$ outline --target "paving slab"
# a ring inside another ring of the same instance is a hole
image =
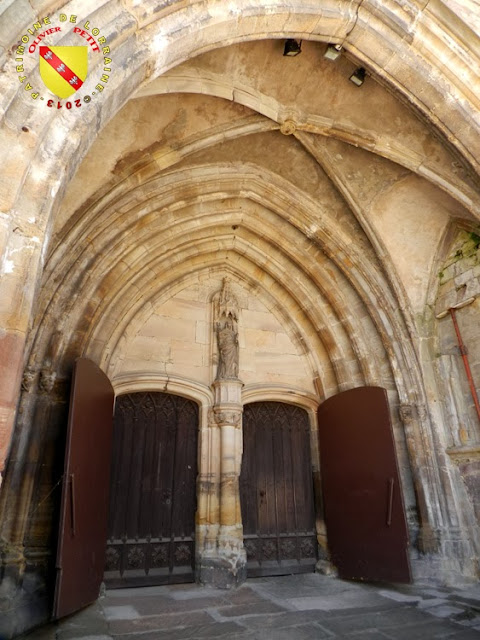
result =
[[[189,640],[193,637],[194,629],[190,629],[188,635],[185,629],[176,629],[178,630],[157,631],[133,633],[111,636],[112,640],[161,640]]]
[[[421,596],[417,595],[413,595],[407,594],[401,592],[389,590],[384,590],[382,589],[378,592],[380,596],[391,599],[398,602],[408,602],[413,603],[418,602],[422,600]]]
[[[454,616],[453,620],[463,626],[471,627],[475,628],[480,627],[480,616],[476,612],[470,611],[465,611],[461,614]]]
[[[446,622],[445,623],[425,621],[424,623],[413,625],[408,625],[397,627],[388,627],[381,630],[392,640],[436,640],[457,639],[457,635],[464,633],[456,625]]]
[[[93,605],[63,619],[56,629],[55,640],[76,640],[79,638],[93,640],[110,640],[108,626],[101,603],[97,600]]]
[[[237,589],[223,592],[223,596],[221,599],[231,604],[249,604],[258,603],[259,597],[263,599],[261,595],[248,586],[244,584]]]
[[[369,630],[369,631],[360,632],[358,633],[354,632],[354,635],[348,636],[355,640],[391,640],[391,636],[389,636],[379,631],[373,631]]]
[[[298,626],[305,623],[315,622],[319,622],[324,619],[324,612],[320,611],[288,611],[279,614],[259,616],[250,616],[242,620],[241,624],[252,630],[288,628],[292,626]]]
[[[331,635],[314,625],[300,625],[302,626],[290,627],[287,629],[266,629],[256,633],[253,637],[257,640],[321,640],[331,638]]]
[[[138,613],[139,616],[145,616],[149,615],[187,613],[194,611],[202,611],[213,606],[229,605],[229,601],[223,598],[218,599],[204,598],[197,598],[190,600],[178,600],[171,598],[161,597],[157,598],[143,598],[138,595],[131,599],[133,607]]]
[[[461,614],[463,610],[461,608],[448,605],[440,605],[427,610],[431,615],[442,618],[448,618],[455,615]]]
[[[462,599],[467,599],[472,601],[476,601],[480,606],[480,585],[475,585],[477,586],[472,586],[465,589],[460,590],[456,589],[452,591],[451,597],[458,597]]]
[[[258,602],[252,605],[252,603],[239,605],[233,605],[221,607],[215,609],[218,617],[224,617],[228,618],[237,617],[242,617],[280,612],[284,611],[284,609],[278,605],[272,602]]]
[[[140,614],[134,606],[130,605],[126,605],[106,606],[104,605],[103,609],[104,615],[107,621],[120,620],[129,620],[139,618]]]
[[[215,623],[197,628],[194,634],[194,638],[202,639],[215,638],[223,636],[229,636],[236,633],[245,633],[245,630],[240,625],[235,622],[222,622],[218,623]]]
[[[112,635],[119,635],[131,633],[138,633],[150,631],[160,631],[190,627],[195,628],[204,626],[213,623],[214,619],[206,612],[202,611],[197,611],[188,615],[182,614],[147,616],[131,620],[119,620],[111,622],[109,626],[109,630]]]
[[[325,611],[372,608],[383,606],[384,602],[381,597],[372,595],[368,593],[356,592],[352,593],[348,592],[339,597],[334,595],[330,596],[316,596],[297,598],[289,598],[285,601],[293,608],[300,610],[321,610]]]
[[[439,598],[445,598],[449,596],[449,593],[447,589],[433,589],[428,587],[424,588],[422,588],[422,593],[423,597],[432,596],[430,597]]]
[[[429,598],[427,599],[419,600],[417,604],[417,607],[421,609],[426,610],[430,609],[439,605],[443,605],[448,603],[448,600],[443,598]]]
[[[480,608],[476,589],[462,590],[418,586],[378,585],[348,582],[316,574],[251,579],[237,590],[217,590],[191,584],[107,591],[105,596],[79,613],[35,631],[27,637],[32,640],[302,640],[371,640],[480,640]]]
[[[86,635],[85,636],[83,632],[76,632],[81,634],[79,635],[73,635],[69,636],[69,640],[111,640],[111,636],[109,635]]]

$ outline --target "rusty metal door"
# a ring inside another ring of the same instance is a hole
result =
[[[119,396],[116,403],[106,564],[105,569],[105,583],[112,588],[194,581],[194,562],[198,421],[198,406],[194,402],[179,396],[157,392],[141,392]]]
[[[316,538],[309,419],[306,411],[298,407],[277,402],[256,402],[244,406],[243,423],[244,448],[240,481],[240,491],[244,539],[247,556],[247,569],[248,577],[313,572],[317,559],[317,542]]]
[[[114,391],[106,375],[90,360],[81,357],[75,362],[70,403],[61,505],[59,540],[56,566],[57,572],[53,614],[55,618],[63,617],[91,603],[98,597],[103,575],[107,524],[112,425],[113,419]]]
[[[318,415],[321,459],[321,470],[328,544],[332,562],[338,568],[340,578],[372,581],[411,582],[408,554],[408,536],[386,390],[378,387],[362,387],[346,391],[330,398],[319,407]]]

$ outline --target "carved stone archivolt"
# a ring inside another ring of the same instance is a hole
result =
[[[399,414],[400,418],[404,424],[411,424],[415,418],[415,409],[414,405],[410,404],[401,404],[399,407]]]
[[[424,421],[426,420],[428,416],[427,411],[425,406],[421,404],[401,404],[399,407],[399,414],[401,419],[404,424],[409,426],[417,420]]]
[[[405,403],[399,405],[399,416],[404,426],[409,428],[413,426],[418,422],[425,423],[429,418],[426,406],[423,404],[411,404]]]
[[[55,372],[50,369],[45,369],[41,371],[39,381],[39,392],[46,394],[51,393],[55,384],[56,376]]]
[[[424,485],[422,476],[423,470],[419,470],[413,472],[413,480],[417,497],[417,502],[419,522],[419,530],[416,544],[420,552],[424,554],[434,553],[438,550],[440,542],[439,538],[439,534],[432,525],[430,519],[427,501],[424,491]],[[399,405],[399,416],[405,428],[407,445],[410,451],[410,456],[413,457],[412,449],[416,449],[416,443],[414,434],[420,432],[428,420],[428,413],[425,404],[408,403],[404,403]]]
[[[27,368],[24,372],[22,379],[22,391],[28,393],[32,390],[35,379],[36,373],[35,369]]]

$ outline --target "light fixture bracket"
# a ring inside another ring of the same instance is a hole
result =
[[[335,44],[329,43],[325,51],[324,56],[327,59],[333,61],[337,60],[340,56],[342,52],[343,49],[341,44]]]
[[[350,77],[349,80],[354,84],[357,86],[362,86],[365,80],[366,74],[365,68],[361,67],[358,67],[353,73]]]
[[[285,42],[284,51],[283,56],[293,57],[299,55],[301,52],[301,48],[302,40],[291,39],[287,39]]]

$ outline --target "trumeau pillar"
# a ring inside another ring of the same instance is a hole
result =
[[[215,492],[214,486],[218,483],[219,491],[218,518],[216,527],[211,517],[215,511],[210,510],[209,524],[205,531],[203,550],[199,557],[198,578],[200,582],[223,588],[230,588],[239,584],[246,579],[246,553],[244,548],[239,489],[239,480],[242,452],[242,405],[241,392],[243,384],[238,378],[239,358],[238,335],[238,304],[231,290],[229,280],[225,279],[221,292],[214,301],[214,326],[218,348],[218,363],[216,379],[213,384],[214,396],[214,406],[210,413],[209,428],[211,444],[219,443],[217,464],[210,464],[211,471],[216,471],[216,482],[211,476],[210,492]],[[219,532],[214,543],[211,535],[214,531]]]
[[[214,418],[214,412],[211,408],[208,412],[208,422],[200,431],[200,455],[196,537],[197,571],[197,577],[200,582],[209,583],[210,559],[216,557],[217,542],[220,524],[220,430]]]

